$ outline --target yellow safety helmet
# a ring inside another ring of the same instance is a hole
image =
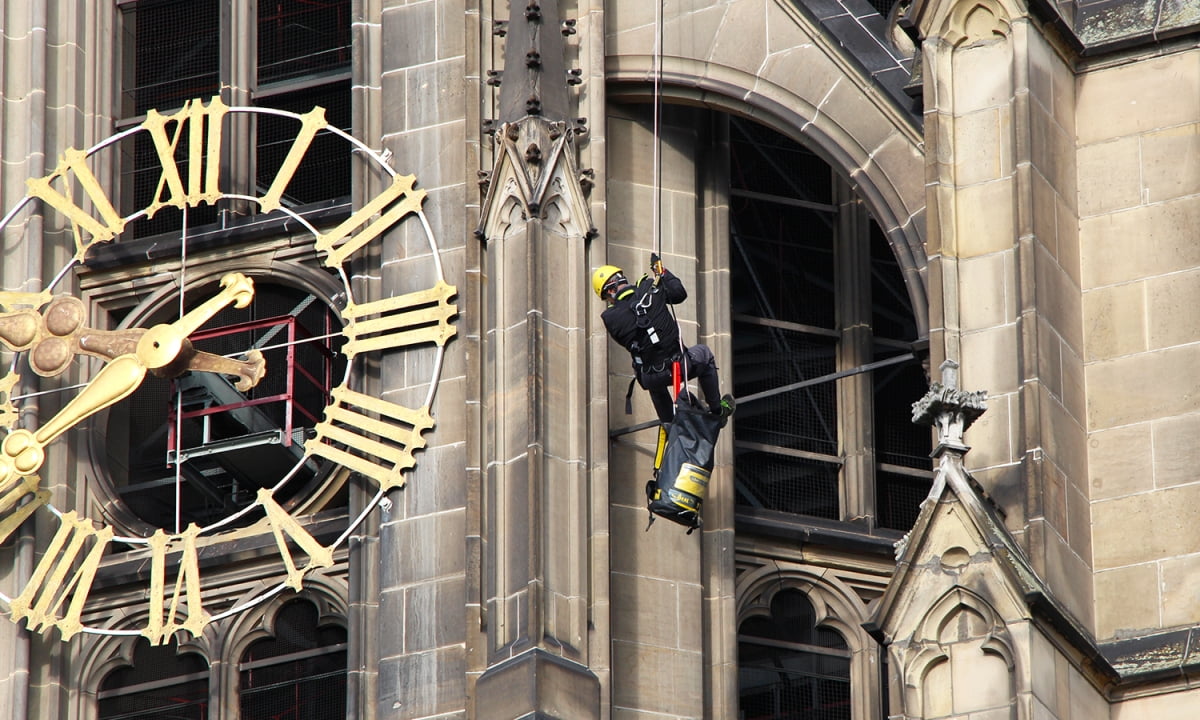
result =
[[[622,272],[621,268],[611,265],[604,265],[594,271],[592,275],[592,287],[597,296],[603,299],[603,290],[605,286],[614,275]]]

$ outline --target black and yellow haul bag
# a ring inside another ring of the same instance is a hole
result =
[[[713,466],[715,447],[724,419],[694,405],[688,393],[681,393],[676,403],[674,421],[667,426],[665,443],[654,479],[647,483],[646,489],[651,523],[656,515],[688,527],[689,534],[701,525],[700,512],[710,479]]]

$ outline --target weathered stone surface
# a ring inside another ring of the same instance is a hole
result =
[[[1102,288],[1084,293],[1082,297],[1084,344],[1084,357],[1087,361],[1107,359],[1144,351],[1147,346],[1145,285],[1141,281]]]
[[[1094,546],[1095,566],[1098,571],[1117,568],[1128,565],[1154,562],[1162,558],[1191,554],[1200,546],[1200,525],[1195,522],[1194,509],[1200,501],[1200,485],[1191,485],[1165,489],[1157,492],[1134,495],[1093,503]]]

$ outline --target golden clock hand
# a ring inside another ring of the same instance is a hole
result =
[[[185,339],[175,360],[169,364],[151,371],[156,376],[171,379],[188,371],[205,372],[235,376],[239,379],[234,385],[239,391],[244,392],[254,387],[265,374],[265,360],[259,350],[246,351],[246,359],[241,360],[194,349],[190,340]],[[126,353],[135,353],[138,343],[148,330],[140,328],[116,331],[88,330],[77,337],[77,352],[109,360]]]
[[[139,342],[146,333],[147,329],[101,330],[84,326],[85,314],[83,303],[78,298],[65,296],[53,299],[41,313],[30,309],[0,313],[0,342],[15,351],[29,350],[29,363],[34,372],[43,377],[53,377],[64,372],[77,354],[85,354],[109,361],[121,355],[135,353]],[[265,363],[260,352],[250,351],[246,360],[238,360],[192,349],[190,342],[184,342],[174,363],[156,370],[155,374],[164,377],[176,377],[186,371],[213,372],[237,377],[236,389],[244,392],[255,386],[265,373]]]
[[[35,431],[20,429],[12,431],[0,443],[0,486],[17,476],[28,475],[38,470],[45,461],[44,447],[80,421],[130,395],[142,383],[147,371],[172,365],[185,345],[191,347],[187,337],[228,304],[243,308],[253,299],[253,283],[239,272],[221,278],[222,291],[174,323],[157,325],[142,333],[136,344],[136,351],[113,357],[92,379],[89,384],[53,417]]]
[[[245,308],[253,298],[253,282],[242,273],[230,273],[221,278],[222,291],[187,313],[173,323],[157,325],[148,329],[138,342],[136,352],[139,359],[148,369],[155,370],[172,364],[180,354],[188,337],[221,310],[232,303],[237,308]]]
[[[16,476],[28,475],[38,471],[45,459],[44,447],[81,420],[129,396],[141,383],[147,370],[136,355],[129,354],[118,357],[103,367],[82,391],[48,421],[36,430],[18,429],[7,435],[0,444],[0,487]]]

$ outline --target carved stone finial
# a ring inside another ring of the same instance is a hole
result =
[[[938,444],[933,453],[934,458],[940,456],[947,450],[961,456],[970,449],[963,441],[964,432],[986,409],[986,391],[967,392],[958,389],[958,363],[948,358],[940,367],[942,382],[933,382],[925,396],[913,404],[913,423],[936,426],[938,434]]]

